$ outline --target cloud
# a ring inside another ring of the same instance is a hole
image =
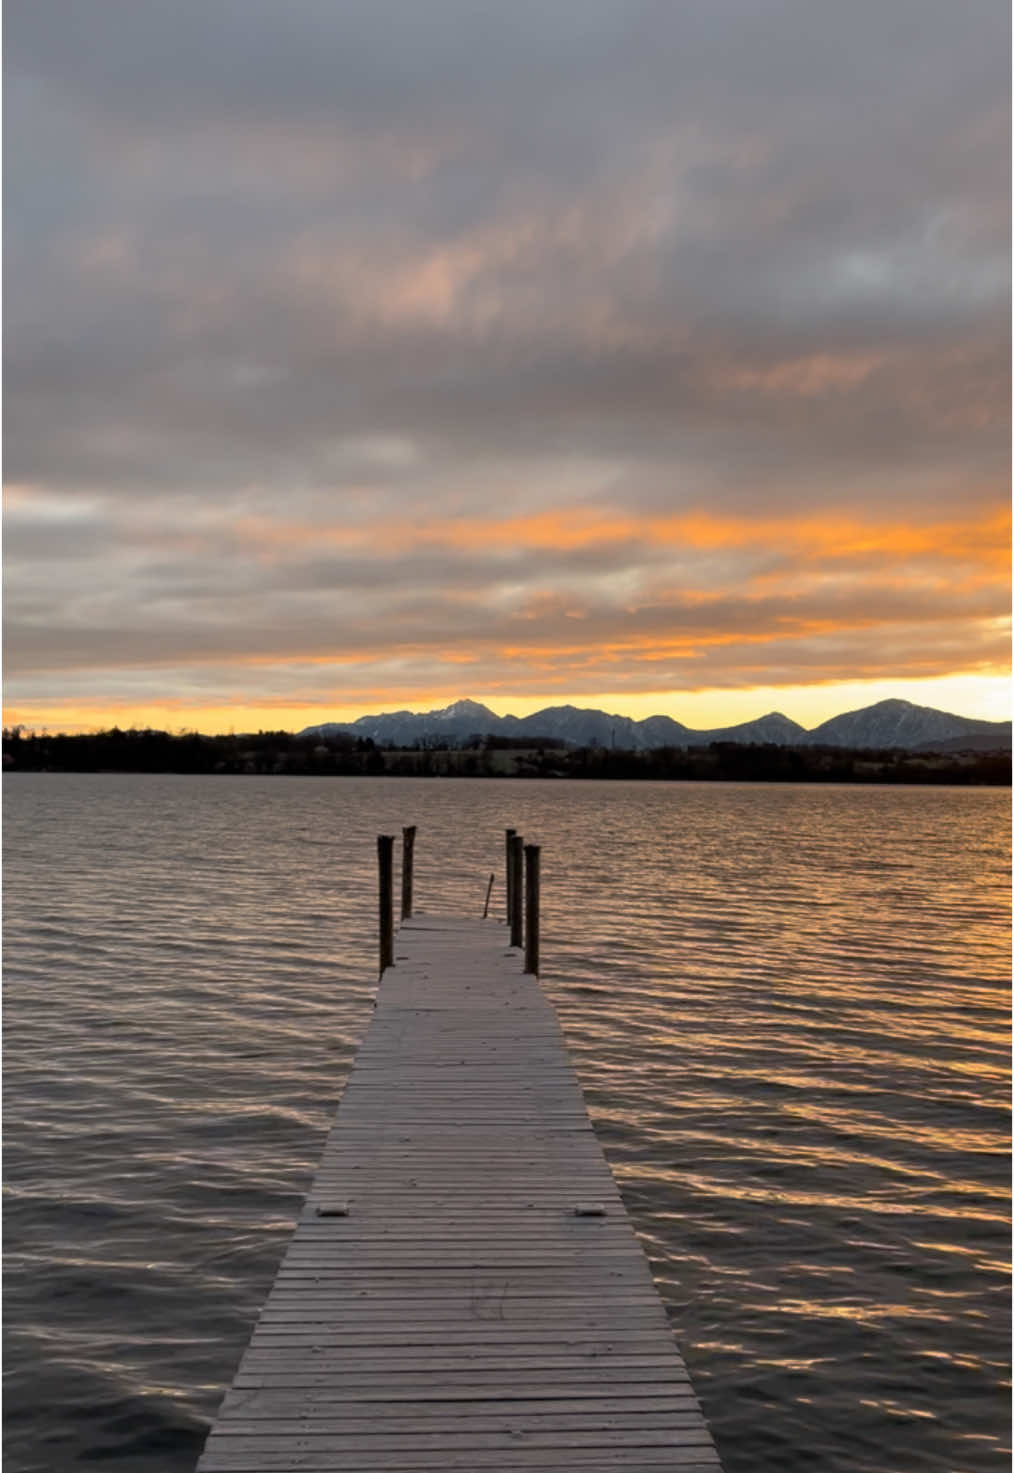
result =
[[[265,698],[305,679],[327,701],[348,666],[363,689],[417,687],[480,650],[491,681],[584,680],[596,691],[695,678],[704,663],[716,684],[838,673],[1003,661],[991,624],[1010,607],[1003,568],[1010,398],[1007,20],[992,3],[903,0],[838,7],[717,0],[707,6],[551,0],[537,9],[452,0],[419,4],[183,0],[171,7],[33,0],[7,9],[7,473],[25,496],[7,515],[7,662],[11,693],[109,680],[227,686],[238,663]],[[516,635],[536,623],[543,645]]]

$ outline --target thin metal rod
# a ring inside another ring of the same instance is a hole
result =
[[[377,840],[379,879],[379,952],[380,974],[388,967],[393,965],[393,856],[394,836],[380,835]]]
[[[489,877],[483,914],[483,920],[488,917],[489,906],[491,894],[495,878],[495,874],[491,873]]]
[[[401,920],[411,919],[413,907],[413,863],[416,826],[402,828],[402,881]]]
[[[539,968],[540,912],[540,847],[536,845],[526,845],[524,849],[525,863],[525,972],[538,975]]]

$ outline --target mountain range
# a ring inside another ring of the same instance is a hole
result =
[[[720,741],[748,744],[823,745],[857,748],[900,748],[929,751],[998,750],[1011,748],[1011,723],[966,718],[897,699],[885,700],[859,710],[840,714],[809,730],[776,711],[745,723],[711,730],[694,730],[669,717],[658,715],[639,720],[569,705],[550,707],[522,718],[511,715],[501,717],[482,704],[464,698],[444,708],[423,713],[403,711],[364,716],[351,723],[329,722],[305,728],[299,736],[346,733],[381,744],[402,747],[431,741],[454,747],[479,736],[564,740],[568,745],[644,750],[666,746],[689,747]]]

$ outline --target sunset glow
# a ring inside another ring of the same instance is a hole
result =
[[[467,696],[516,715],[563,703],[718,727],[778,709],[806,726],[892,695],[978,718],[1009,716],[1010,594],[1008,81],[990,27],[938,9],[886,48],[872,4],[799,26],[775,6],[757,32],[756,7],[549,7],[550,14],[455,12],[446,30],[408,6],[394,35],[369,6],[256,8],[238,40],[227,6],[132,13],[98,0],[83,11],[49,0],[13,11],[9,31],[4,722],[33,728],[288,729],[395,708],[430,709]]]

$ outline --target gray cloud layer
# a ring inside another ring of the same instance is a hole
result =
[[[918,525],[984,517],[1002,501],[1009,440],[1008,11],[996,0],[857,0],[852,4],[571,0],[516,6],[471,1],[88,0],[9,0],[6,9],[6,475],[21,494],[8,523],[8,674],[17,699],[71,688],[76,670],[143,673],[209,659],[208,686],[229,684],[214,656],[334,658],[382,657],[413,626],[416,670],[434,670],[463,625],[505,682],[524,601],[541,610],[540,639],[567,641],[575,603],[589,651],[620,627],[650,642],[700,583],[700,556],[645,538],[530,552],[514,567],[510,548],[422,546],[393,534],[399,526],[563,510],[765,518],[822,514]],[[806,610],[813,626],[883,619],[878,646],[905,670],[924,669],[929,608],[988,659],[981,622],[1005,612],[1003,585],[966,558],[951,575],[907,555],[846,585],[832,566],[821,584],[742,587],[779,566],[778,536],[760,529],[756,548],[714,562],[708,634],[725,638]],[[715,684],[882,668],[857,631],[838,649],[783,640],[757,659],[735,642],[714,649]],[[311,535],[373,526],[374,540],[345,551]],[[650,678],[684,679],[683,666],[663,660]],[[962,663],[938,630],[941,669]],[[284,668],[249,679],[284,691]],[[316,679],[315,698],[334,693],[335,673]]]

